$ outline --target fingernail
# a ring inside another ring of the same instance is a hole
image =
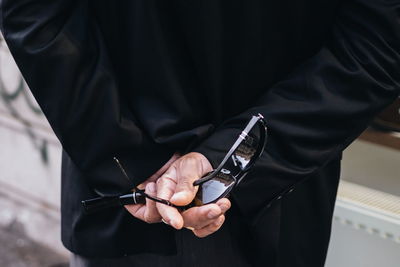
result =
[[[208,214],[207,217],[210,219],[214,219],[216,218],[221,214],[215,210],[211,210]]]
[[[186,198],[186,194],[183,192],[177,192],[179,193],[175,193],[171,199],[172,200],[181,199]]]
[[[169,222],[169,226],[170,225],[176,229],[178,229],[179,228],[178,221],[177,221],[173,219],[172,218]]]
[[[228,205],[221,205],[220,207],[222,211],[224,211],[228,210]]]
[[[177,192],[179,193],[175,193],[170,200],[171,202],[175,204],[182,205],[183,202],[187,202],[189,198],[188,194],[184,192]]]

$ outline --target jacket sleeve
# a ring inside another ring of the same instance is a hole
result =
[[[123,91],[119,87],[111,66],[100,30],[89,7],[89,0],[1,0],[0,26],[6,41],[27,83],[63,147],[75,164],[86,175],[89,185],[101,195],[111,195],[128,191],[148,177],[168,160],[171,155],[168,151],[163,151],[155,157],[150,157],[155,145],[138,127],[133,116],[123,100]],[[113,161],[114,156],[119,158],[130,176],[131,181],[124,177]]]
[[[247,177],[239,186],[234,197],[243,213],[253,214],[294,187],[298,183],[318,172],[318,170],[340,154],[367,126],[373,116],[396,98],[400,92],[400,2],[389,0],[349,0],[342,3],[328,38],[325,43],[316,54],[294,69],[288,77],[268,89],[251,108],[237,116],[228,120],[212,135],[198,146],[195,150],[204,154],[214,166],[218,164],[230,146],[238,136],[237,130],[242,128],[253,114],[263,113],[269,127],[269,135],[266,151],[254,168],[263,176]]]

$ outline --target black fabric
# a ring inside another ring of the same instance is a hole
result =
[[[175,239],[177,247],[177,255],[141,254],[131,255],[119,258],[90,258],[75,254],[71,256],[70,267],[107,267],[111,266],[126,267],[184,267],[188,266],[195,267],[219,267],[223,266],[246,267],[251,266],[239,245],[238,240],[233,238],[232,232],[230,228],[232,223],[236,223],[231,216],[221,229],[213,235],[200,239],[194,236],[189,230],[185,229],[175,232]]]
[[[263,211],[255,224],[249,226],[237,210],[235,203],[227,215],[226,221],[221,229],[214,234],[202,239],[197,238],[189,231],[185,229],[173,232],[177,250],[176,254],[170,255],[143,253],[114,258],[87,257],[75,254],[71,258],[71,267],[90,267],[115,266],[122,267],[126,266],[137,267],[149,266],[154,267],[214,267],[226,266],[239,267],[257,266],[298,267],[311,267],[324,266],[329,241],[332,216],[340,173],[340,159],[334,159],[315,176],[302,183],[292,192]],[[135,244],[135,233],[126,232],[131,244]],[[146,238],[159,243],[160,237],[149,236]]]
[[[399,95],[400,75],[400,2],[387,0],[293,1],[235,0],[231,1],[91,0],[1,0],[1,30],[20,69],[65,150],[63,158],[63,193],[62,198],[63,242],[71,250],[87,256],[112,256],[144,252],[173,253],[175,249],[171,230],[161,226],[147,225],[131,218],[122,208],[96,215],[84,215],[79,205],[81,200],[100,195],[112,195],[126,192],[152,174],[176,151],[197,151],[202,153],[216,166],[250,116],[259,113],[265,115],[269,128],[269,139],[266,152],[232,196],[238,212],[247,225],[256,225],[276,202],[280,202],[285,194],[308,178],[316,176],[367,126],[372,117]],[[160,243],[129,244],[127,232],[139,237],[153,234]],[[272,242],[274,229],[265,228],[256,244]],[[127,169],[132,181],[125,179],[112,160],[116,155]],[[325,238],[315,236],[301,244],[310,249]],[[313,225],[329,219],[330,213],[323,213],[318,221],[300,217]],[[318,194],[320,206],[327,205],[329,196]],[[305,203],[316,198],[305,192],[302,196]],[[315,213],[316,205],[305,207],[304,213]]]

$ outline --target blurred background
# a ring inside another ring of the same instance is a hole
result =
[[[59,214],[61,147],[23,80],[4,42],[0,35],[0,258],[0,267],[45,267],[68,266],[68,253],[60,242],[60,218]],[[326,267],[400,267],[400,109],[399,101],[375,119],[374,128],[369,129],[345,151],[343,159],[342,179],[338,194],[333,224],[332,237]]]
[[[61,151],[61,147],[23,80],[3,40],[0,35],[0,191],[0,266],[4,267],[43,266],[67,266],[68,254],[60,242],[60,218],[59,214]]]

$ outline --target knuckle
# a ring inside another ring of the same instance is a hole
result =
[[[197,171],[201,165],[197,158],[196,158],[192,156],[189,156],[185,158],[180,162],[179,167],[182,169],[188,169],[195,170]]]
[[[194,235],[199,238],[203,238],[207,236],[209,234],[199,231],[193,231]]]
[[[199,228],[196,221],[190,218],[187,218],[183,217],[184,219],[184,226],[187,227],[191,227],[197,229]]]
[[[171,186],[172,184],[176,184],[176,181],[174,179],[167,175],[163,175],[163,176],[159,178],[156,182],[158,188],[161,187],[167,186]]]
[[[208,226],[207,229],[208,234],[211,234],[216,232],[220,229],[222,225],[214,224],[212,224]]]
[[[151,214],[149,213],[144,215],[144,221],[147,223],[151,223],[149,224],[153,223],[158,222],[161,220],[157,214]]]
[[[143,220],[147,223],[151,223],[151,214],[150,216],[149,212],[145,212],[143,218]]]
[[[158,186],[162,186],[165,181],[164,180],[161,176],[158,180],[157,178],[156,185]]]
[[[186,154],[188,155],[184,158],[183,158],[181,162],[183,163],[181,164],[194,165],[197,163],[197,160],[193,154]]]
[[[160,178],[168,178],[172,180],[174,180],[171,178],[176,177],[176,171],[177,173],[176,167],[172,167],[174,168],[171,168],[163,174]]]
[[[144,222],[149,223],[151,222],[149,218],[147,218],[149,217],[145,215],[143,219]]]
[[[181,179],[178,184],[177,186],[180,188],[185,188],[185,189],[187,188],[191,190],[194,189],[194,188],[191,182],[187,179]]]
[[[196,229],[200,229],[200,228],[204,227],[204,225],[198,222],[194,222],[190,224],[190,227],[192,227]]]
[[[219,229],[223,224],[225,220],[225,218],[226,217],[222,216],[218,218],[215,222],[210,225],[210,228],[214,230],[215,231]]]
[[[216,224],[212,225],[211,225],[209,229],[211,232],[215,232],[219,230],[222,225]]]
[[[216,223],[218,223],[216,224],[220,226],[224,223],[225,219],[225,216],[223,215],[221,216],[220,217]]]

